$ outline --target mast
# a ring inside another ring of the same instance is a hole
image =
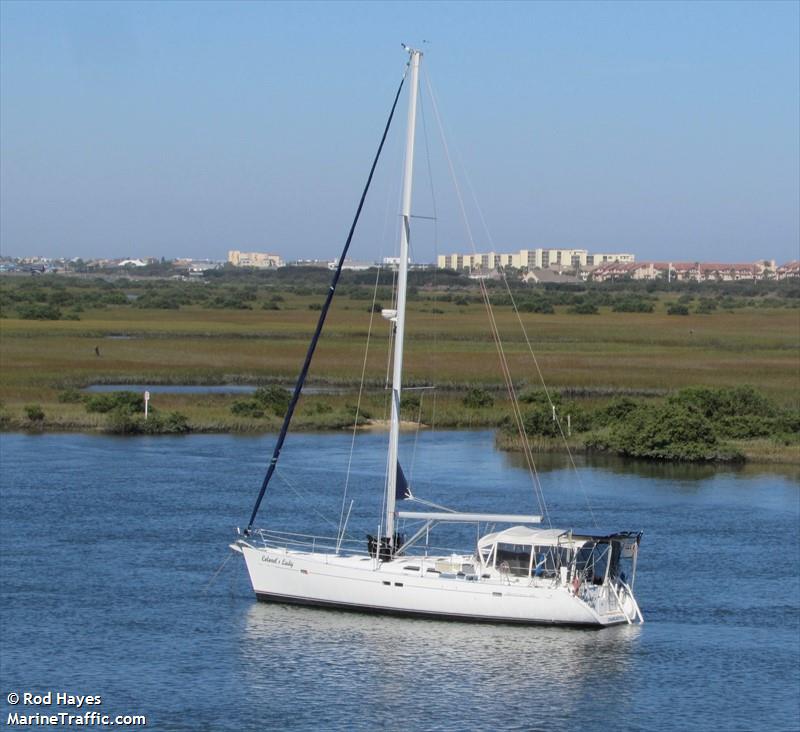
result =
[[[405,160],[402,199],[400,244],[397,292],[397,310],[395,326],[393,370],[386,506],[386,535],[394,550],[396,492],[397,488],[399,432],[406,298],[411,207],[416,117],[421,51],[404,46],[410,55],[410,83]]]

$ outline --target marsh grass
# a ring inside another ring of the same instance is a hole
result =
[[[88,415],[81,404],[61,403],[58,395],[67,388],[82,389],[93,383],[152,384],[240,384],[292,386],[318,315],[307,307],[322,297],[272,289],[257,293],[266,302],[280,293],[280,310],[263,310],[256,300],[252,310],[205,308],[195,303],[176,310],[151,310],[118,305],[83,309],[80,321],[20,320],[11,314],[0,321],[0,393],[6,430],[25,425],[24,405],[36,403],[45,411],[42,429],[103,429],[102,415]],[[549,387],[590,409],[602,405],[617,396],[660,397],[681,387],[754,385],[781,406],[799,406],[798,374],[800,347],[800,310],[781,307],[720,307],[703,314],[668,316],[665,310],[677,297],[664,295],[653,298],[654,312],[613,312],[610,306],[600,306],[597,315],[567,314],[568,305],[555,305],[553,313],[522,313],[522,318]],[[421,422],[437,427],[495,427],[508,415],[508,400],[501,381],[497,355],[482,306],[468,298],[456,301],[415,299],[409,303],[405,376],[407,384],[437,384],[437,392],[423,392]],[[341,429],[353,423],[345,408],[354,403],[370,317],[361,296],[337,298],[310,372],[309,385],[336,385],[343,393],[303,397],[294,422],[297,429]],[[194,431],[268,431],[278,428],[280,417],[271,413],[262,418],[237,417],[229,410],[236,396],[153,394],[153,405],[185,414]],[[376,318],[367,366],[364,408],[377,419],[386,419],[388,403],[384,389],[388,355],[388,324]],[[519,390],[542,388],[514,313],[507,307],[495,308],[511,371]],[[466,408],[463,399],[469,388],[486,389],[494,398],[493,407]],[[786,452],[785,447],[762,444],[757,451],[766,456]],[[417,420],[417,409],[403,418]],[[557,449],[544,440],[540,449]]]

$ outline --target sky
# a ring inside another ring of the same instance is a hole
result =
[[[97,257],[152,256],[224,259],[229,249],[276,252],[286,258],[334,258],[341,249],[406,60],[401,41],[424,50],[414,203],[416,219],[412,234],[414,260],[431,262],[437,253],[574,246],[594,252],[633,252],[638,259],[745,262],[767,257],[784,262],[800,256],[800,2],[447,3],[21,2],[0,2],[0,252],[6,256]],[[352,249],[352,257],[370,260],[395,253],[406,111],[403,98]],[[437,122],[437,109],[468,215],[462,218]]]

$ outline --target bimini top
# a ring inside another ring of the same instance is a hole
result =
[[[497,543],[504,543],[518,545],[555,545],[559,544],[559,538],[568,536],[569,532],[561,529],[538,529],[525,526],[514,526],[507,529],[482,536],[478,543],[479,550]]]
[[[630,540],[639,541],[641,537],[641,532],[605,532],[591,531],[587,532],[570,530],[554,529],[539,529],[520,525],[486,535],[479,540],[478,545],[479,550],[497,543],[504,543],[527,546],[531,545],[556,545],[570,541],[580,546],[589,541]]]

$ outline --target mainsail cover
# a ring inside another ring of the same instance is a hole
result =
[[[405,476],[400,463],[398,460],[396,474],[396,489],[395,494],[396,500],[403,500],[412,497],[408,482]]]

